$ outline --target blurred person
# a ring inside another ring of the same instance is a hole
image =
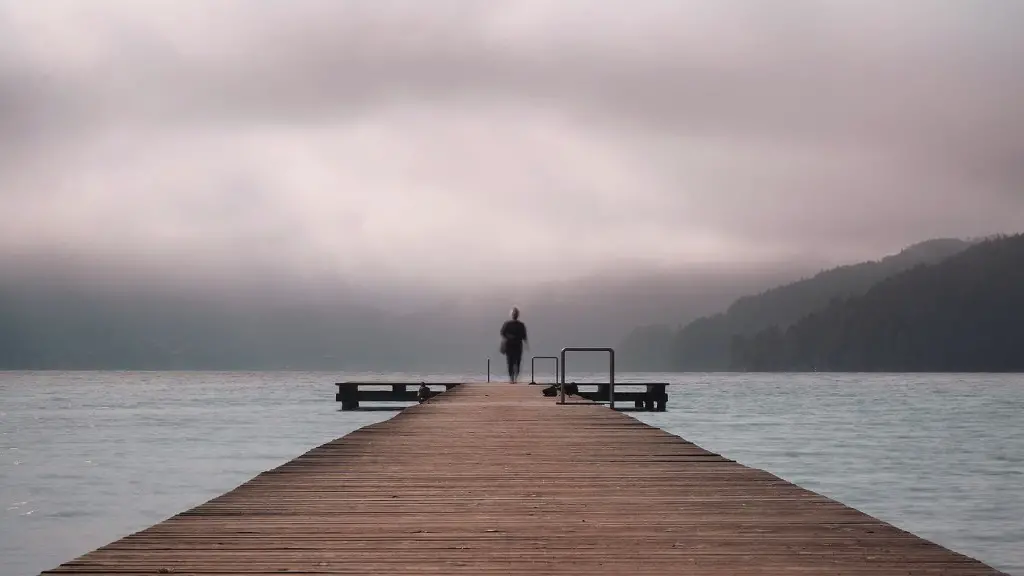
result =
[[[527,331],[524,323],[519,320],[520,310],[514,306],[511,310],[511,318],[502,325],[500,332],[502,339],[500,350],[506,357],[510,382],[515,384],[520,371],[520,367],[524,345],[528,347]]]

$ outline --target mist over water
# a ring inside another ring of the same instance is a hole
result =
[[[186,286],[102,270],[86,281],[84,271],[50,266],[20,274],[0,275],[0,369],[135,370],[416,370],[439,371],[481,366],[498,351],[500,327],[514,304],[521,309],[533,350],[557,351],[564,346],[618,346],[633,327],[648,323],[680,324],[725,307],[734,299],[796,277],[811,269],[795,265],[769,268],[691,267],[656,272],[628,270],[523,287],[511,285],[485,293],[438,294],[414,285],[383,287],[376,290],[333,282],[311,287],[298,278],[269,274],[248,280],[189,277]],[[577,355],[573,364],[601,369],[606,359],[593,355]],[[510,270],[509,278],[529,277],[529,270]],[[619,356],[621,366],[631,358]]]
[[[474,374],[276,372],[0,372],[0,574],[32,575],[201,503],[312,448],[365,425],[390,417],[390,412],[339,412],[333,396],[336,381],[362,379],[429,381],[483,379],[485,366]],[[763,469],[1011,573],[1024,575],[1024,469],[1024,377],[1017,375],[786,375],[620,374],[622,382],[671,381],[669,411],[635,416],[744,464]],[[604,373],[569,376],[578,382],[603,380]],[[538,367],[538,381],[551,381],[550,366]]]

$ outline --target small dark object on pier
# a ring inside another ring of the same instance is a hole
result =
[[[430,395],[431,390],[425,383],[421,383],[420,387],[418,388],[417,395],[417,399],[418,403],[422,403],[431,397],[431,393]]]
[[[558,395],[560,390],[560,384],[552,384],[552,385],[542,390],[543,397],[554,397]],[[566,390],[566,395],[572,396],[573,395],[578,395],[578,386],[574,383],[569,383],[571,384],[564,385]]]

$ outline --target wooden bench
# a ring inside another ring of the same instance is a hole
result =
[[[450,383],[420,382],[416,383],[404,382],[341,382],[336,384],[338,388],[335,401],[341,402],[343,411],[359,409],[361,401],[374,402],[422,402],[457,386],[462,383]],[[444,386],[445,390],[433,390],[430,386]]]
[[[667,389],[668,383],[616,383],[614,395],[617,410],[623,410],[617,404],[633,402],[633,410],[639,410],[665,412],[668,399]],[[566,384],[566,395],[575,396],[595,402],[610,403],[611,383],[579,383],[571,382]],[[553,384],[545,391],[548,396],[557,395],[559,385]],[[632,391],[620,390],[624,386],[645,386],[645,391]],[[596,386],[596,391],[585,391],[579,390],[579,386]]]

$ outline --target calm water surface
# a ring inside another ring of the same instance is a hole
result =
[[[335,381],[371,377],[365,374],[309,373],[246,373],[0,372],[0,576],[23,576],[35,574],[199,504],[326,441],[393,415],[389,412],[339,412],[333,397]],[[637,417],[743,463],[768,471],[1013,574],[1024,575],[1024,376],[952,375],[665,375],[625,376],[629,381],[673,381],[668,412]],[[479,379],[479,375],[391,375],[374,375],[384,379]]]

